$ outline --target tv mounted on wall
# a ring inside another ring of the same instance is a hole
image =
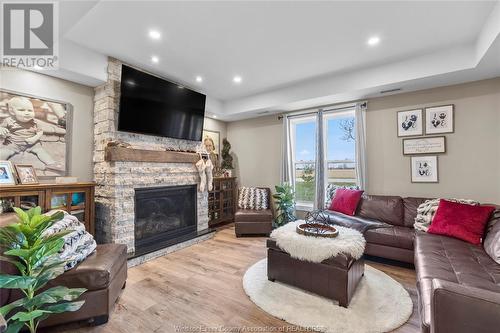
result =
[[[121,90],[118,123],[118,130],[128,132],[196,141],[201,141],[202,136],[205,108],[206,96],[182,86],[165,80],[127,66],[123,64],[122,69],[120,92]]]

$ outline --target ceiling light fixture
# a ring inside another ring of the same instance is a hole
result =
[[[157,62],[158,64],[159,60],[158,56],[152,56],[151,59],[152,62],[156,64]]]
[[[149,33],[148,34],[151,39],[155,40],[159,40],[161,37],[161,33],[159,31],[155,30],[149,30]]]
[[[374,46],[380,43],[380,38],[377,36],[373,36],[368,39],[367,44],[370,46]]]
[[[216,116],[214,113],[213,118],[217,118],[217,114]]]
[[[203,80],[204,79],[200,76],[196,76],[195,80],[197,81],[195,82],[201,83]]]
[[[233,82],[238,84],[242,82],[242,77],[240,76],[234,76],[233,78]]]

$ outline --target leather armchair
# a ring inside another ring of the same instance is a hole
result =
[[[238,208],[235,214],[235,232],[237,237],[245,235],[269,235],[272,230],[272,224],[274,217],[272,209],[272,201],[271,192],[269,188],[260,188],[266,190],[268,195],[268,205],[269,209],[261,210],[244,209]]]
[[[451,332],[456,333],[479,332],[488,333],[498,332],[500,325],[500,294],[492,291],[462,285],[452,282],[436,279],[432,279],[432,285],[431,308],[431,333],[444,333]]]

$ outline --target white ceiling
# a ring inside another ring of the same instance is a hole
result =
[[[196,87],[195,76],[200,75],[205,79],[199,89],[211,96],[223,100],[235,99],[322,75],[350,71],[421,55],[454,46],[472,42],[477,36],[495,2],[431,2],[423,1],[399,2],[337,2],[249,2],[133,1],[125,2],[103,1],[92,7],[65,35],[70,40],[91,49],[146,68],[164,76]],[[151,27],[163,33],[161,41],[151,41],[146,34]],[[381,44],[377,47],[367,47],[366,40],[373,35],[381,36]],[[233,75],[242,75],[243,83],[236,86],[232,81]],[[160,64],[152,65],[150,59],[153,54],[159,56]]]
[[[47,74],[94,86],[106,80],[106,55],[114,57],[207,94],[207,112],[229,121],[296,109],[379,96],[382,89],[401,88],[403,92],[500,76],[500,1],[245,1],[61,1],[60,6],[60,69]],[[162,40],[154,41],[147,37],[150,29],[161,31]],[[382,40],[377,47],[368,47],[367,38],[377,35]],[[238,85],[231,82],[234,75],[241,75],[244,81]],[[152,55],[159,56],[160,62],[154,65],[150,60]],[[196,75],[203,76],[203,84],[195,81]]]

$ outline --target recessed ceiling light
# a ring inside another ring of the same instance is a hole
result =
[[[234,76],[233,78],[233,82],[236,83],[241,83],[242,81],[242,77],[240,76]]]
[[[201,83],[203,80],[204,79],[200,76],[196,76],[195,80],[197,81],[195,82]]]
[[[371,46],[375,46],[375,45],[379,44],[380,40],[381,39],[377,36],[373,36],[368,39],[367,44]]]
[[[158,63],[159,61],[159,60],[158,56],[153,56],[152,55],[151,60],[153,63]]]
[[[161,37],[161,33],[157,30],[149,30],[149,34],[148,34],[151,39],[155,40],[159,40]]]
[[[217,118],[217,114],[216,116],[214,113],[213,118]]]

